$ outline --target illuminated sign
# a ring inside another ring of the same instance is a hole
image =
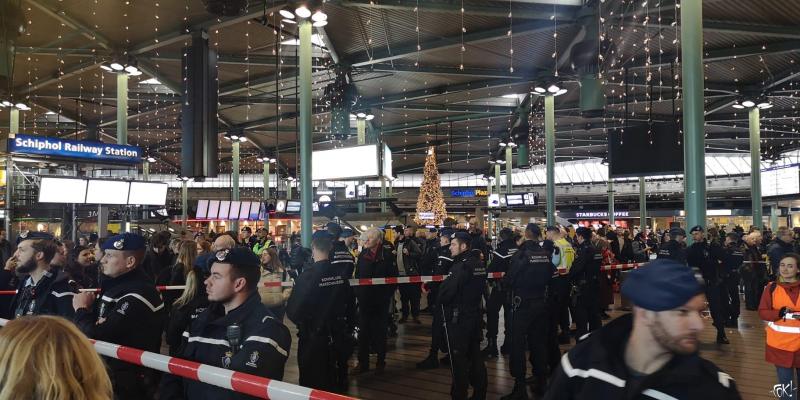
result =
[[[484,189],[453,189],[449,192],[451,197],[464,198],[480,197],[484,197],[488,196],[488,191]]]
[[[598,212],[575,212],[576,218],[608,218],[608,212],[604,211]],[[631,214],[627,211],[615,211],[614,214],[615,217],[629,217]]]
[[[67,140],[52,137],[36,136],[17,134],[15,138],[9,139],[8,146],[9,152],[21,154],[27,154],[48,156],[73,159],[78,159],[96,162],[125,163],[140,163],[142,159],[142,150],[136,146],[109,144],[98,142]]]

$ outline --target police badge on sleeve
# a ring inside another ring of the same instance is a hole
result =
[[[252,351],[254,352],[250,355],[249,360],[246,364],[246,365],[251,367],[253,368],[257,368],[257,362],[259,358],[259,352],[257,351]]]
[[[222,368],[229,369],[231,364],[231,359],[233,355],[234,354],[230,351],[226,351],[222,358]]]

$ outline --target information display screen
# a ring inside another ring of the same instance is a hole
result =
[[[38,201],[42,203],[76,203],[80,204],[85,203],[87,188],[87,180],[83,179],[46,177],[42,177],[40,183],[40,188]]]
[[[220,207],[219,212],[218,219],[225,220],[229,219],[229,214],[231,201],[220,201]]]
[[[199,199],[197,208],[196,217],[198,219],[204,219],[208,218],[208,214],[209,200],[200,200]]]
[[[220,201],[216,200],[213,200],[209,201],[208,213],[207,218],[210,219],[216,219],[218,215],[220,206]]]
[[[761,175],[761,189],[763,197],[791,195],[800,193],[800,164],[789,165],[774,167],[762,170]]]
[[[239,215],[239,219],[241,220],[245,220],[249,219],[250,213],[251,202],[247,201],[246,201],[241,202],[241,203]]]
[[[128,204],[137,205],[147,205],[162,206],[166,204],[168,186],[166,183],[158,182],[139,182],[135,181],[131,183]]]
[[[228,217],[232,220],[238,220],[239,218],[241,203],[240,201],[231,201],[229,214]]]
[[[506,197],[506,205],[508,206],[512,206],[523,205],[523,195],[521,194],[507,194]]]
[[[130,182],[125,181],[107,180],[89,180],[87,189],[86,202],[90,204],[127,204],[129,195],[130,186]]]
[[[286,213],[289,214],[293,214],[300,213],[301,206],[301,202],[299,201],[287,201],[286,206]]]
[[[250,208],[249,213],[249,217],[248,219],[252,220],[256,220],[260,219],[262,202],[252,202]]]

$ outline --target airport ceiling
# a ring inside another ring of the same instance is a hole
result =
[[[329,25],[315,29],[314,70],[314,149],[354,145],[357,139],[331,140],[328,107],[322,99],[325,86],[335,81],[335,67],[348,65],[359,99],[353,110],[374,114],[367,138],[387,142],[394,154],[394,172],[421,172],[428,145],[437,144],[441,172],[487,172],[488,161],[499,153],[501,139],[530,133],[534,163],[542,159],[542,99],[531,93],[534,86],[557,74],[569,92],[556,98],[557,162],[606,156],[606,129],[624,125],[626,76],[629,124],[680,119],[680,13],[673,0],[593,0],[587,8],[582,0],[515,0],[508,2],[465,0],[331,0],[323,4]],[[131,57],[143,72],[129,83],[129,142],[146,148],[159,160],[150,169],[158,173],[177,173],[180,160],[180,94],[185,75],[181,60],[192,31],[205,30],[218,57],[221,172],[230,170],[230,145],[221,134],[242,127],[250,140],[242,146],[244,172],[260,171],[256,155],[277,155],[284,170],[296,173],[298,145],[296,110],[296,25],[281,25],[278,10],[287,4],[278,0],[250,1],[244,14],[230,18],[211,15],[200,0],[21,0],[28,29],[17,39],[11,93],[32,108],[21,115],[21,131],[85,139],[91,126],[99,126],[101,140],[115,142],[116,78],[99,66],[121,57]],[[774,107],[762,111],[762,152],[767,155],[798,147],[800,136],[800,3],[782,0],[704,0],[706,152],[744,152],[748,150],[748,112],[730,107],[743,95],[766,95]],[[576,47],[595,36],[600,52],[592,57],[607,100],[602,116],[589,116],[581,112],[579,78],[588,74]],[[0,112],[2,130],[8,126],[8,112]],[[585,18],[590,9],[597,10],[593,17]]]

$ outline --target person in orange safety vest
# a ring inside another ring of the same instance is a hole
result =
[[[800,371],[800,284],[799,275],[800,255],[793,253],[785,253],[779,263],[779,272],[777,280],[768,284],[762,295],[759,308],[759,315],[766,323],[766,361],[776,366],[778,382],[783,389],[778,398],[796,400],[797,381],[795,371]]]

